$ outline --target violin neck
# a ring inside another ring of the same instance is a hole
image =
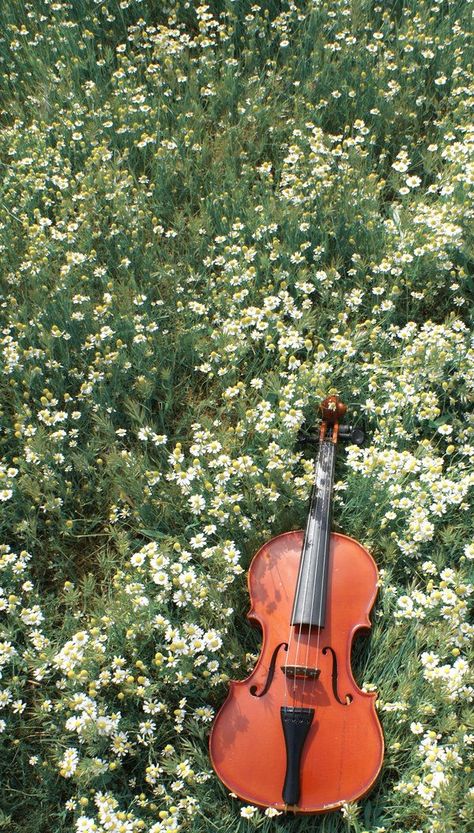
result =
[[[323,627],[325,622],[329,550],[331,527],[331,510],[336,444],[329,440],[323,440],[320,444],[310,502],[310,508],[305,533],[291,621],[291,625],[301,625]]]

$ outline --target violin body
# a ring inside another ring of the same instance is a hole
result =
[[[328,533],[327,585],[324,627],[291,624],[292,608],[296,592],[304,537],[303,531],[291,531],[277,536],[263,545],[253,558],[248,577],[251,608],[247,617],[261,629],[263,639],[260,657],[248,679],[230,683],[230,691],[215,720],[210,739],[210,756],[215,771],[227,788],[247,803],[302,813],[318,813],[336,809],[346,802],[356,801],[368,792],[376,779],[382,765],[384,742],[375,707],[376,694],[362,691],[355,682],[351,670],[351,647],[356,631],[370,628],[369,613],[376,597],[378,572],[373,558],[357,541],[338,533]]]

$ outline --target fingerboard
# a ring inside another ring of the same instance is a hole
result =
[[[303,544],[291,621],[291,625],[302,625],[324,627],[326,608],[326,603],[331,517],[331,503],[336,445],[331,440],[323,440],[320,445],[310,503],[310,507]]]

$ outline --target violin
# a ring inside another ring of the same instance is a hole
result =
[[[322,401],[318,452],[305,532],[292,530],[272,538],[257,551],[249,568],[248,583],[251,605],[247,618],[262,631],[262,650],[253,672],[244,681],[231,681],[228,696],[215,718],[210,737],[210,759],[217,775],[230,791],[249,804],[308,814],[330,811],[361,798],[371,789],[381,768],[384,750],[383,737],[375,706],[376,694],[359,689],[351,673],[351,647],[357,631],[371,629],[369,615],[377,593],[378,570],[372,556],[357,540],[330,530],[331,500],[338,437],[356,435],[340,422],[347,408],[335,394]]]

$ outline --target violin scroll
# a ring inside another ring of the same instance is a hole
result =
[[[318,436],[310,434],[303,430],[299,430],[298,439],[299,442],[305,442],[316,443],[327,439],[331,440],[334,444],[339,440],[346,440],[356,445],[360,446],[364,443],[365,437],[365,431],[360,427],[340,423],[346,413],[347,408],[338,395],[333,394],[325,398],[321,403],[319,407],[322,416],[322,420]]]
[[[337,443],[339,426],[340,421],[348,409],[337,395],[331,395],[323,400],[320,406],[320,410],[322,415],[322,421],[320,429],[320,441],[323,441],[326,437],[329,428],[331,432],[329,439],[335,444]]]
[[[323,400],[320,406],[323,421],[330,425],[340,421],[347,411],[347,408],[342,401],[337,395],[331,395]]]

